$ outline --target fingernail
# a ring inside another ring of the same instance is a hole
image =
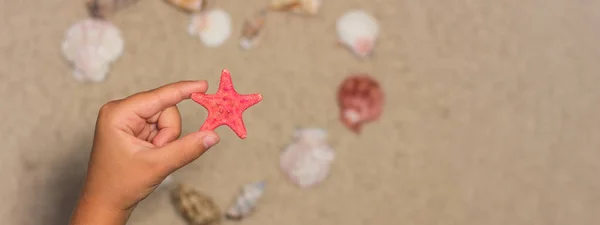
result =
[[[213,146],[217,143],[217,141],[214,137],[210,136],[205,136],[203,139],[203,144],[205,145],[206,149],[207,149]]]

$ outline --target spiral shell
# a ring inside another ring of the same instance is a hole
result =
[[[241,37],[240,42],[240,46],[245,49],[249,49],[258,43],[259,36],[264,28],[266,22],[267,10],[261,10],[260,12],[245,21],[242,27]]]
[[[218,207],[210,197],[194,189],[190,186],[186,184],[179,184],[174,190],[173,188],[171,195],[173,204],[177,210],[190,225],[216,225],[220,224],[222,215],[220,210]]]
[[[140,0],[86,0],[86,6],[90,15],[95,18],[106,18],[111,15],[138,2]]]
[[[257,182],[245,185],[232,204],[229,208],[226,213],[226,218],[230,220],[240,220],[247,217],[253,213],[258,202],[262,197],[264,193],[266,182],[264,181]]]

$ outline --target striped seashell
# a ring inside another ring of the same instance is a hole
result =
[[[189,185],[185,184],[180,184],[171,192],[172,202],[177,210],[190,225],[216,225],[220,224],[222,216],[219,208],[210,197],[196,190]]]
[[[185,11],[190,12],[199,12],[206,8],[207,0],[167,0],[169,3]]]
[[[201,41],[205,46],[210,47],[217,47],[223,44],[230,36],[232,32],[232,23],[230,15],[225,11],[221,9],[210,9],[212,10],[205,11],[192,15],[192,19],[190,24],[188,27],[188,33],[193,36],[198,36]]]
[[[320,8],[322,4],[322,0],[271,0],[269,3],[269,9],[275,11],[288,11],[299,14],[314,15],[318,13]]]
[[[259,181],[259,182],[248,184],[244,186],[232,204],[229,208],[226,213],[226,218],[230,220],[240,220],[247,217],[254,212],[256,206],[259,200],[263,196],[265,188],[266,182],[264,181]]]
[[[326,140],[328,135],[324,129],[314,128],[299,128],[294,131],[292,143],[287,146],[282,152],[280,156],[280,168],[288,177],[293,183],[302,188],[309,188],[325,180],[329,173],[331,164],[335,157],[333,149],[329,147]]]
[[[264,28],[266,22],[267,10],[262,10],[252,17],[246,20],[243,25],[241,35],[240,46],[245,49],[249,49],[258,43],[258,39],[261,32]]]
[[[336,26],[338,38],[339,42],[350,49],[354,54],[362,58],[369,56],[372,52],[379,34],[379,26],[375,18],[365,11],[363,10],[353,10],[347,12],[337,19]]]
[[[66,59],[71,62],[74,69],[72,74],[78,81],[87,82],[99,82],[104,81],[108,72],[110,64],[120,57],[123,51],[124,45],[124,41],[121,36],[120,30],[114,25],[106,20],[89,18],[78,22],[70,27],[66,33],[64,41],[62,43],[62,52]]]

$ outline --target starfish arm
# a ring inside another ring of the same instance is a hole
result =
[[[226,124],[217,118],[215,118],[215,114],[209,111],[209,114],[203,125],[201,126],[200,130],[202,131],[209,130],[213,130],[220,126]]]
[[[233,130],[236,135],[242,139],[246,138],[247,137],[247,133],[243,120],[240,114],[240,117],[238,117],[232,120],[225,124],[228,126]]]
[[[207,108],[207,106],[211,104],[214,98],[210,95],[209,95],[202,93],[192,93],[191,95],[191,99],[194,101]]]
[[[240,95],[240,105],[243,110],[244,110],[258,103],[262,100],[262,95],[260,94],[248,94],[246,95]]]
[[[228,92],[235,92],[235,90],[233,86],[232,79],[230,73],[227,69],[224,69],[222,72],[220,80],[219,87],[217,92],[223,92],[227,93]]]

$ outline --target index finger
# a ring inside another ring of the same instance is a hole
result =
[[[155,89],[135,94],[124,99],[121,104],[124,110],[136,113],[139,117],[147,119],[169,107],[173,106],[182,101],[190,98],[191,94],[199,92],[203,93],[207,91],[208,85],[206,81],[179,81],[179,82],[168,84]]]

